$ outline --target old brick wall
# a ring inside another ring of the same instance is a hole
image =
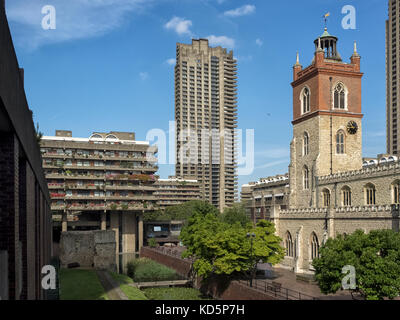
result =
[[[74,231],[62,232],[60,242],[60,258],[61,266],[64,267],[71,263],[78,263],[82,267],[88,267],[90,268],[116,270],[116,251],[115,232],[112,230],[98,230],[94,231]]]

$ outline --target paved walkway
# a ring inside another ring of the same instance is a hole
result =
[[[269,282],[273,281],[280,284],[284,288],[299,292],[306,295],[314,297],[318,299],[325,300],[352,300],[352,297],[350,293],[346,291],[339,291],[335,294],[324,295],[320,290],[317,284],[313,281],[312,283],[296,279],[296,274],[293,272],[285,269],[277,268],[272,268],[274,276],[268,279],[256,279],[257,283],[262,287],[263,282]]]
[[[120,288],[119,285],[111,276],[107,271],[97,270],[96,271],[96,272],[100,281],[100,282],[105,290],[107,295],[110,300],[130,300]]]

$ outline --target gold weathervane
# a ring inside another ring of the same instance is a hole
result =
[[[328,13],[324,14],[323,17],[325,21],[325,28],[327,28],[327,20],[330,15],[329,11]]]

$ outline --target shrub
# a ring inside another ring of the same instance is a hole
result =
[[[152,248],[155,248],[157,246],[157,242],[154,238],[150,238],[149,242],[149,246]]]
[[[161,281],[176,280],[180,279],[179,275],[173,270],[165,266],[146,258],[140,258],[132,261],[127,264],[127,271],[128,275],[136,282],[144,282]]]

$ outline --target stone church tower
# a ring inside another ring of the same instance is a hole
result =
[[[330,201],[330,199],[324,199],[315,193],[316,187],[316,177],[354,170],[362,169],[362,131],[361,120],[363,116],[361,112],[361,80],[363,75],[360,71],[360,57],[354,43],[354,52],[350,59],[350,63],[343,62],[337,48],[338,38],[329,34],[326,27],[324,33],[314,42],[316,50],[312,64],[305,69],[300,65],[298,55],[297,61],[293,68],[293,139],[291,143],[291,162],[289,167],[290,181],[290,208],[307,208],[320,206],[319,201]]]

